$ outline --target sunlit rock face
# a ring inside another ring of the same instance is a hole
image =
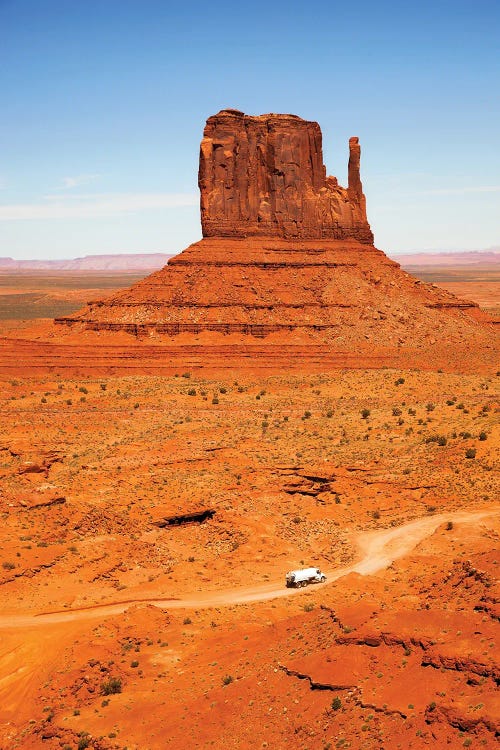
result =
[[[341,187],[335,177],[327,176],[323,160],[321,130],[318,123],[304,120],[291,114],[269,114],[252,117],[235,110],[224,110],[207,119],[200,151],[199,184],[201,195],[201,218],[204,237],[242,237],[256,235],[307,239],[326,238],[343,239],[352,238],[364,243],[373,244],[373,237],[366,215],[366,204],[360,177],[360,146],[356,137],[351,138],[349,144],[349,183],[347,188]]]

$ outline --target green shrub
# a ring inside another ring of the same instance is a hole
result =
[[[101,684],[101,691],[103,695],[108,695],[117,694],[122,692],[122,682],[121,678],[117,677],[111,677]]]
[[[336,711],[340,709],[342,705],[341,699],[337,696],[332,700],[331,707],[332,709]]]

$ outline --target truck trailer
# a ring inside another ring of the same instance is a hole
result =
[[[311,583],[321,583],[326,581],[326,577],[319,568],[306,568],[304,569],[295,570],[287,572],[286,577],[286,587],[296,587],[294,588],[304,587]]]

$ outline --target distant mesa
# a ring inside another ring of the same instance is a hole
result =
[[[203,239],[169,260],[167,265],[138,283],[103,300],[93,301],[75,315],[55,320],[59,324],[101,331],[124,331],[138,336],[217,333],[259,337],[280,334],[280,341],[293,342],[304,332],[319,342],[357,352],[360,346],[413,347],[419,341],[446,341],[450,345],[463,343],[485,319],[475,303],[457,299],[452,294],[414,279],[374,246],[360,176],[360,148],[357,136],[349,140],[348,188],[341,187],[335,177],[327,177],[322,154],[322,137],[319,125],[289,114],[268,114],[254,117],[227,108],[207,120],[200,150],[199,180]]]
[[[16,260],[6,257],[0,257],[0,273],[58,272],[81,272],[85,271],[96,272],[127,273],[152,271],[162,267],[172,255],[162,253],[92,255],[74,259],[56,260]]]

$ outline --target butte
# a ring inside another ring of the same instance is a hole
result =
[[[307,357],[309,346],[325,364],[334,351],[344,355],[343,363],[353,365],[353,356],[362,363],[433,367],[467,362],[472,348],[491,349],[492,328],[485,314],[473,303],[460,300],[449,293],[413,278],[374,246],[360,176],[360,146],[356,136],[349,140],[348,187],[341,187],[335,177],[327,176],[323,162],[321,129],[317,123],[288,114],[249,115],[227,108],[207,120],[200,149],[199,178],[203,238],[172,258],[164,268],[111,297],[89,303],[83,310],[55,322],[82,331],[122,331],[157,342],[227,345],[226,355],[232,346],[270,358],[282,346],[291,346],[291,356]],[[494,357],[492,350],[488,359],[490,366]]]

